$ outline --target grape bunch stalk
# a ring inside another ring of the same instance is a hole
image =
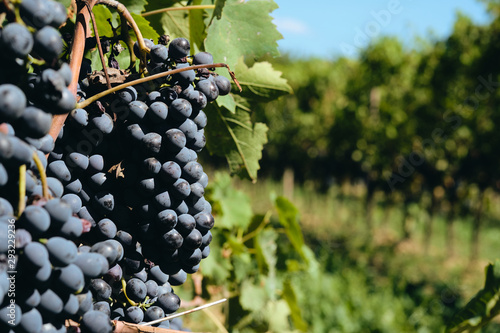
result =
[[[214,223],[211,204],[204,197],[209,178],[197,158],[206,143],[204,132],[208,122],[204,108],[219,97],[230,93],[231,81],[215,72],[215,67],[228,67],[215,61],[209,52],[192,53],[189,41],[181,37],[170,40],[164,35],[156,43],[137,34],[138,39],[133,46],[133,54],[141,60],[140,73],[124,71],[122,84],[111,84],[105,70],[105,85],[98,79],[88,60],[82,59],[75,77],[74,67],[60,59],[65,44],[57,28],[67,21],[66,7],[52,0],[23,0],[19,2],[5,2],[0,8],[8,20],[0,32],[1,56],[0,77],[0,331],[5,332],[66,332],[70,323],[83,333],[112,332],[117,321],[145,325],[150,322],[161,328],[182,329],[180,319],[160,321],[179,310],[181,301],[173,289],[186,282],[187,276],[199,270],[201,261],[209,255]],[[68,89],[77,81],[76,96]],[[15,298],[11,294],[13,274],[15,279]],[[111,58],[112,68],[119,70],[119,64]],[[123,5],[120,13],[126,17]]]

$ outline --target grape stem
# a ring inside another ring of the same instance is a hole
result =
[[[121,17],[125,19],[132,27],[137,37],[142,59],[141,66],[145,66],[146,52],[150,52],[145,44],[141,33],[136,23],[124,5],[114,0],[87,0],[84,4],[78,1],[77,14],[75,26],[74,37],[70,57],[70,66],[72,74],[72,81],[69,87],[70,91],[76,96],[78,82],[81,64],[85,50],[85,44],[86,38],[90,33],[88,23],[91,17],[91,10],[97,3],[109,6],[117,9]],[[68,114],[54,115],[49,133],[55,142],[60,131],[63,126]]]
[[[40,180],[42,185],[42,192],[43,198],[48,199],[50,199],[50,196],[48,188],[47,178],[44,167],[40,158],[36,152],[34,152],[32,157],[38,170],[40,176]]]
[[[128,302],[133,306],[137,306],[139,304],[135,302],[128,297],[126,291],[126,282],[124,278],[122,278],[121,281],[123,293]]]
[[[172,7],[155,10],[147,12],[141,14],[143,17],[156,14],[172,11],[187,10],[208,9],[214,9],[216,5],[191,5],[193,6],[176,7]]]
[[[166,76],[171,75],[185,71],[190,70],[194,70],[204,68],[224,67],[227,68],[230,75],[235,83],[241,92],[242,89],[233,72],[230,70],[228,65],[223,63],[217,63],[215,64],[207,64],[190,66],[178,69],[168,71],[127,82],[109,89],[90,97],[82,102],[77,104],[77,108],[84,108],[103,97],[123,89],[127,87],[143,83],[160,78]]]
[[[91,10],[98,0],[89,0],[86,6],[79,2],[77,5],[77,13],[75,25],[74,35],[70,56],[70,67],[72,74],[72,81],[69,87],[70,91],[76,96],[78,82],[81,64],[85,50],[85,44],[86,38],[90,33],[88,24],[90,17],[89,7]],[[63,126],[68,114],[63,114],[59,115],[54,115],[49,133],[55,142],[61,129]]]
[[[138,45],[140,50],[141,58],[141,73],[145,69],[146,63],[146,54],[150,52],[149,48],[145,44],[142,34],[135,21],[125,6],[119,2],[115,0],[97,0],[97,4],[102,4],[116,9],[120,15],[120,17],[125,19],[131,26],[137,38]]]
[[[19,167],[19,191],[18,206],[17,217],[19,218],[23,212],[25,208],[26,204],[25,198],[26,192],[26,165],[24,164]]]
[[[86,5],[90,14],[90,16],[94,30],[94,34],[96,39],[96,42],[98,49],[104,74],[105,74],[106,84],[107,82],[107,88],[110,89],[111,85],[109,77],[108,72],[103,53],[98,31],[97,25],[95,21],[95,17],[88,1],[85,1],[85,5]]]

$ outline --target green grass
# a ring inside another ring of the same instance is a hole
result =
[[[294,186],[293,195],[284,192],[282,182],[261,179],[255,184],[245,181],[234,179],[234,185],[251,197],[254,212],[264,212],[272,208],[272,197],[279,195],[287,196],[294,203],[301,213],[301,222],[304,233],[310,245],[318,247],[330,245],[337,246],[345,246],[336,244],[347,238],[347,251],[352,251],[351,255],[360,257],[377,256],[377,253],[362,253],[385,246],[396,246],[395,252],[389,257],[390,265],[398,265],[398,269],[404,273],[406,279],[424,281],[431,283],[442,283],[459,292],[466,299],[471,297],[482,287],[484,276],[484,268],[488,262],[500,258],[500,229],[498,205],[490,204],[490,209],[485,212],[480,237],[480,246],[479,259],[473,262],[469,261],[473,216],[458,216],[454,222],[454,257],[447,257],[447,243],[446,212],[437,212],[433,219],[433,230],[428,254],[424,250],[425,224],[429,214],[420,204],[412,204],[409,208],[409,229],[411,233],[410,239],[400,243],[402,236],[403,204],[388,206],[381,195],[376,196],[376,204],[373,210],[373,232],[368,234],[366,226],[366,215],[363,186],[333,187],[326,193],[319,193],[312,185]],[[492,197],[491,202],[500,202],[498,198]]]

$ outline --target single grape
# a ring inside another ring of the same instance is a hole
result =
[[[23,0],[20,4],[20,13],[21,17],[25,23],[35,28],[42,28],[47,25],[51,23],[53,19],[54,13],[53,7],[46,1],[42,0]]]
[[[193,56],[193,64],[198,65],[209,64],[213,64],[213,57],[211,53],[207,52],[199,52]]]
[[[177,129],[170,129],[165,132],[164,136],[165,142],[167,149],[173,152],[178,152],[185,147],[187,141],[186,136],[181,130]]]
[[[54,277],[57,284],[53,287],[57,290],[67,293],[78,293],[84,288],[85,284],[84,275],[82,271],[78,266],[73,264],[69,264],[68,266],[61,268],[57,268],[54,273]]]
[[[97,333],[110,333],[113,331],[113,327],[111,323],[110,319],[108,315],[102,312],[94,310],[89,311],[84,313],[82,317],[81,323],[81,327],[82,332]]]
[[[32,35],[28,29],[22,25],[18,23],[9,23],[2,29],[2,33],[0,37],[0,45],[2,45],[2,49],[8,54],[15,57],[22,58],[26,57],[31,51],[33,47],[34,41]]]
[[[168,57],[168,49],[163,45],[159,44],[152,47],[151,46],[150,55],[152,60],[156,63],[162,63],[166,61]]]
[[[78,253],[76,245],[72,242],[68,240],[58,236],[54,236],[49,239],[45,245],[49,253],[49,257],[51,262],[54,266],[60,266],[64,267],[75,261]]]
[[[30,311],[26,312],[23,313],[19,325],[19,330],[26,333],[36,333],[41,332],[43,323],[42,317],[40,313],[37,309],[31,309]]]
[[[137,100],[138,94],[137,95],[137,91],[133,86],[129,86],[117,92],[118,96],[122,101],[126,103],[130,103],[133,101]]]
[[[185,57],[189,55],[190,51],[190,44],[188,40],[184,38],[176,38],[170,42],[168,48],[168,53],[171,59],[176,60],[178,60]]]
[[[144,317],[144,313],[142,309],[136,306],[133,306],[126,309],[125,314],[126,321],[138,324],[139,323],[143,321]]]
[[[170,113],[174,119],[179,121],[183,121],[190,116],[192,112],[192,108],[191,104],[188,100],[180,98],[176,98],[171,104],[169,108]]]
[[[231,84],[230,80],[223,76],[219,76],[221,75],[214,77],[214,81],[217,86],[219,93],[220,96],[228,95],[231,90]]]
[[[39,30],[34,34],[34,43],[33,50],[42,58],[47,61],[51,61],[56,58],[62,53],[63,49],[63,42],[60,34],[58,30],[53,27],[49,26],[45,26]]]
[[[11,84],[2,84],[0,87],[0,122],[10,122],[20,117],[23,113],[25,111],[27,100],[22,90],[16,86]],[[4,148],[0,150],[6,149]]]
[[[196,84],[196,88],[194,89],[201,91],[206,97],[208,102],[214,101],[219,95],[219,90],[216,83],[212,80],[201,80]]]
[[[136,57],[140,58],[139,46],[137,40],[134,44],[133,49],[133,51]],[[154,43],[152,40],[144,38],[144,42],[146,46],[146,47],[150,49],[154,47],[155,44]]]
[[[158,297],[158,305],[164,310],[166,314],[169,314],[174,312],[178,310],[180,306],[180,298],[175,294],[171,292],[172,293],[169,293],[163,294]]]
[[[126,288],[126,292],[128,297],[132,300],[136,302],[142,302],[145,298],[147,295],[147,288],[144,282],[137,278],[131,278],[131,279],[127,281]]]

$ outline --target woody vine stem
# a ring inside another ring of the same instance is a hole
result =
[[[136,23],[130,13],[124,5],[115,0],[84,0],[77,3],[77,15],[74,35],[70,58],[70,66],[73,76],[69,89],[75,96],[77,87],[79,74],[85,48],[85,40],[90,34],[90,30],[88,24],[92,18],[92,8],[97,4],[102,4],[116,9],[122,20],[122,28],[127,25],[124,21],[130,24],[137,38],[141,57],[141,73],[145,71],[146,57],[150,50],[145,44],[143,37]],[[116,87],[110,88],[108,79],[108,89],[89,98],[83,102],[76,105],[76,107],[83,108],[103,97],[110,94],[127,87],[184,71],[203,68],[210,68],[223,67],[227,68],[232,79],[241,91],[241,87],[227,64],[221,63],[215,64],[189,66],[181,69],[177,69],[149,76],[125,83]],[[55,142],[60,131],[63,126],[68,114],[63,114],[54,116],[49,133]],[[130,39],[126,41],[129,48],[131,47]],[[103,57],[101,49],[100,50],[101,61]],[[103,68],[106,74],[105,64],[103,64]],[[93,29],[97,30],[95,24]],[[98,45],[100,40],[97,40]]]

